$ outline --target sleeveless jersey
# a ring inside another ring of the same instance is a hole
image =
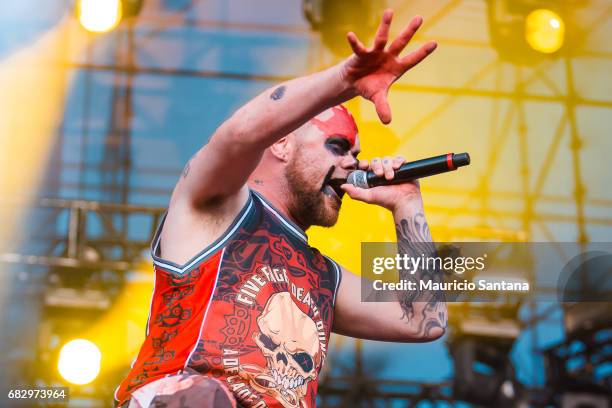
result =
[[[333,319],[334,301],[340,281],[340,271],[337,264],[308,245],[306,235],[298,226],[286,219],[259,194],[251,190],[247,202],[233,223],[219,239],[182,266],[160,258],[159,242],[163,219],[152,243],[155,277],[154,288],[146,330],[146,337],[128,375],[117,388],[114,399],[122,405],[136,389],[158,379],[179,373],[187,367],[223,381],[243,407],[315,407],[318,377],[326,356]]]

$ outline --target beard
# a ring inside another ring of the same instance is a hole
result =
[[[312,167],[300,165],[308,161],[297,159],[290,162],[285,171],[285,175],[288,185],[291,203],[290,207],[292,216],[297,220],[300,225],[307,227],[314,225],[326,227],[330,227],[336,224],[339,215],[339,211],[341,203],[334,198],[324,194],[321,190],[321,185],[323,181],[323,176],[316,174]]]

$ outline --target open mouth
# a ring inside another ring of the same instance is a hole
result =
[[[345,193],[346,192],[339,187],[343,184],[346,183],[346,180],[340,179],[334,179],[329,181],[328,185],[325,187],[329,190],[334,194],[341,200],[343,197]]]
[[[345,193],[340,187],[340,186],[346,182],[346,179],[331,178],[332,175],[335,169],[335,166],[332,166],[328,172],[322,184],[321,192],[330,197],[335,198],[340,203]]]
[[[344,191],[340,189],[333,187],[330,185],[326,185],[322,191],[325,195],[329,196],[336,199],[339,203],[341,201],[344,194]]]

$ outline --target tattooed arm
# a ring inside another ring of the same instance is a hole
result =
[[[415,283],[416,291],[407,291],[400,296],[399,303],[403,312],[402,319],[416,336],[422,336],[426,338],[436,338],[441,336],[445,331],[447,320],[447,310],[443,292],[437,291],[421,290],[419,283],[423,281],[441,282],[443,277],[441,270],[420,268],[415,271],[399,270],[400,279]],[[399,254],[417,258],[423,256],[436,256],[436,251],[423,210],[422,204],[419,200],[405,205],[394,212],[394,216]]]
[[[346,335],[376,340],[406,342],[418,342],[435,340],[444,334],[447,321],[447,313],[445,301],[441,292],[420,290],[419,281],[433,280],[437,282],[442,280],[442,271],[419,269],[413,275],[408,271],[399,270],[399,278],[414,283],[415,290],[398,292],[399,298],[393,294],[387,301],[369,302],[361,302],[361,279],[342,267],[342,278],[336,300],[334,320],[334,331]],[[381,187],[364,190],[346,184],[342,187],[353,199],[382,206],[392,212],[396,230],[399,254],[411,257],[432,256],[435,250],[425,216],[419,184],[415,182],[398,185]],[[395,171],[405,160],[401,157],[387,157],[383,159],[376,158],[369,164],[363,160],[360,164],[364,170],[368,169],[380,176],[384,175],[391,180]]]
[[[447,321],[447,310],[442,292],[419,290],[419,280],[431,279],[439,282],[442,278],[441,271],[429,271],[419,270],[412,274],[400,271],[400,278],[415,282],[416,291],[398,292],[399,299],[392,301],[362,302],[360,297],[361,291],[361,278],[342,267],[342,278],[337,297],[334,316],[334,332],[349,336],[384,341],[409,342],[421,342],[435,340],[444,334]],[[435,250],[419,198],[398,207],[393,213],[395,219],[399,254],[417,257],[432,255]]]

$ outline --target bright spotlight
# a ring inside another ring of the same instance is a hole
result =
[[[101,353],[98,347],[90,341],[82,339],[77,339],[69,342],[64,345],[60,352],[58,364],[58,370],[64,379],[73,384],[81,385],[90,383],[96,378],[100,371]]]
[[[88,31],[97,33],[108,32],[115,28],[121,20],[122,16],[122,0],[77,0],[77,14],[80,24]]]
[[[542,53],[549,54],[556,52],[563,46],[565,35],[565,24],[561,17],[556,13],[550,10],[544,9],[537,9],[528,14],[525,24],[525,37],[528,44],[535,50]]]

